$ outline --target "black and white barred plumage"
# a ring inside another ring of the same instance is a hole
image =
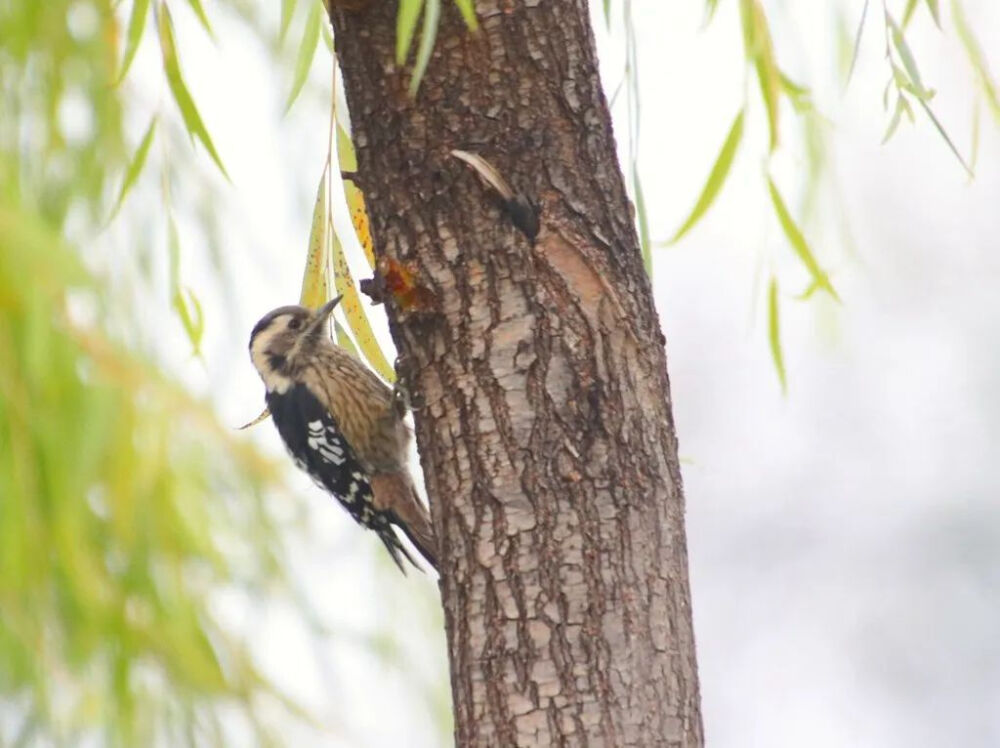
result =
[[[259,321],[251,334],[250,355],[266,387],[266,402],[279,433],[294,461],[322,488],[334,496],[358,523],[376,532],[399,567],[405,571],[402,557],[417,565],[392,528],[400,527],[430,564],[436,567],[433,535],[427,511],[417,496],[406,466],[409,432],[401,419],[392,391],[359,361],[331,343],[325,323],[337,300],[315,313],[302,307],[284,307],[274,310]]]

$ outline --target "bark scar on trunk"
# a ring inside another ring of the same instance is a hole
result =
[[[596,329],[602,301],[607,301],[617,314],[618,320],[623,321],[627,319],[627,314],[615,291],[609,282],[588,260],[584,253],[573,243],[557,230],[552,231],[546,230],[540,235],[536,248],[541,256],[559,275],[578,299],[587,317]],[[631,328],[625,324],[624,328],[627,333],[631,333]]]

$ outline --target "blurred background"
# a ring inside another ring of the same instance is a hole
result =
[[[328,148],[332,63],[311,2],[61,0],[0,7],[0,745],[243,745],[442,746],[451,741],[446,652],[435,582],[426,575],[400,576],[381,549],[287,461],[271,425],[235,430],[260,412],[263,392],[245,351],[250,328],[264,312],[299,296],[313,204]],[[1000,746],[1000,113],[970,59],[968,33],[1000,73],[1000,6],[990,0],[941,3],[939,30],[926,3],[887,2],[897,22],[915,5],[904,34],[943,131],[977,174],[973,180],[921,108],[882,145],[893,110],[882,3],[869,7],[850,85],[846,86],[863,0],[763,1],[780,70],[810,94],[811,107],[782,100],[780,146],[769,155],[768,120],[753,67],[747,65],[738,3],[674,3],[622,0],[592,10],[625,170],[636,162],[650,238],[654,285],[666,338],[687,498],[688,535],[706,731],[711,746]],[[737,112],[746,104],[745,130],[728,178],[709,212],[679,242],[663,247],[690,213]],[[764,173],[770,173],[841,299],[809,292],[810,279],[775,216]],[[178,112],[177,75],[183,75],[206,135]],[[347,247],[356,278],[366,273],[357,245]],[[390,346],[378,309],[372,310],[378,338]]]

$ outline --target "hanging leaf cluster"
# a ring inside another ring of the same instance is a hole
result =
[[[796,83],[782,71],[776,56],[772,34],[762,0],[738,0],[746,60],[758,87],[768,131],[767,151],[768,157],[781,147],[781,104],[784,99],[803,124],[810,169],[806,197],[807,205],[826,159],[821,117],[816,114],[809,88]],[[888,8],[888,0],[882,0],[886,39],[885,54],[891,74],[882,99],[887,110],[892,100],[892,112],[882,143],[888,141],[896,131],[903,117],[915,122],[915,109],[921,110],[969,176],[973,175],[971,163],[964,158],[931,107],[934,91],[925,85],[904,33],[919,7],[924,5],[931,20],[940,29],[943,21],[940,0],[907,0],[899,23]],[[658,244],[665,247],[681,240],[704,218],[721,193],[744,137],[747,104],[745,100],[733,121],[692,209],[669,239]],[[765,169],[765,185],[773,215],[790,248],[811,279],[808,288],[794,298],[806,301],[818,290],[839,301],[827,272],[822,268],[798,221],[794,218],[773,176]],[[1000,125],[1000,97],[981,48],[965,16],[961,0],[951,0],[951,17],[976,77],[980,95]],[[768,334],[774,365],[784,390],[787,383],[778,322],[780,300],[777,279],[773,275],[767,289]],[[846,79],[849,83],[857,61],[870,0],[865,1],[854,38]],[[719,6],[718,0],[706,0],[706,18],[710,21]],[[972,152],[976,153],[979,109],[977,103]],[[604,3],[606,18],[610,18],[610,0]]]

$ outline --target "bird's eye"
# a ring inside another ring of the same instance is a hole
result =
[[[302,320],[297,317],[293,317],[288,323],[287,327],[292,330],[296,330],[300,329],[302,324]]]

